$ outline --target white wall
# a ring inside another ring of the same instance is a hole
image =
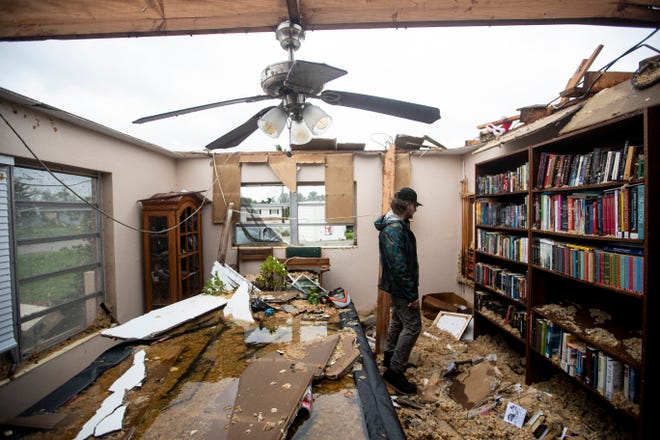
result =
[[[213,170],[211,157],[202,153],[178,160],[170,155],[162,154],[127,140],[117,139],[32,110],[2,101],[0,110],[42,160],[68,167],[78,167],[103,173],[104,209],[121,222],[139,229],[141,224],[141,210],[138,201],[156,193],[181,190],[200,191],[211,201],[212,195]],[[423,205],[416,214],[412,227],[417,237],[420,263],[420,293],[450,291],[463,295],[463,288],[456,283],[461,235],[461,204],[460,193],[463,165],[461,156],[430,152],[422,155],[416,152],[411,155],[411,186],[416,190]],[[382,174],[383,152],[356,152],[354,164],[357,214],[357,246],[346,248],[323,248],[322,255],[330,259],[331,269],[323,275],[324,288],[330,289],[341,286],[348,291],[361,315],[372,312],[376,307],[378,269],[378,235],[372,223],[381,214]],[[114,310],[118,321],[123,322],[144,312],[144,295],[142,265],[142,236],[140,232],[111,221],[106,221],[105,261],[107,302]],[[212,207],[210,201],[203,209],[204,271],[207,276],[216,258],[223,226],[212,223]],[[0,129],[0,153],[15,157],[18,162],[32,159],[30,154],[5,124]],[[258,273],[258,262],[245,262],[240,266],[243,273]],[[229,248],[227,263],[236,263],[236,250]],[[285,257],[285,248],[275,250],[277,257]]]
[[[412,187],[418,192],[420,200],[424,205],[417,211],[412,228],[417,237],[420,263],[420,290],[421,294],[449,291],[461,294],[461,288],[456,282],[461,241],[461,204],[460,193],[462,174],[462,158],[458,155],[444,155],[440,153],[427,153],[423,157],[415,152],[411,158]],[[372,224],[381,213],[382,177],[382,154],[377,152],[365,152],[354,155],[354,176],[356,181],[357,231],[358,246],[347,248],[322,248],[322,256],[330,259],[331,269],[322,275],[323,285],[326,289],[342,287],[348,291],[360,314],[367,314],[376,308],[379,263],[378,258],[378,233]],[[207,170],[209,159],[183,159],[178,164],[179,185],[188,189],[202,189],[210,186],[213,171]],[[222,226],[211,223],[211,207],[204,211],[204,264],[207,274],[217,256]],[[241,179],[253,181],[269,181],[274,176],[266,165],[248,164]],[[243,274],[259,272],[259,262],[241,262],[240,269]],[[236,250],[229,248],[227,255],[227,264],[236,263]],[[279,248],[275,250],[275,257],[285,257],[285,248]],[[205,184],[203,176],[208,176]]]
[[[137,229],[141,228],[141,210],[138,200],[147,198],[156,193],[176,190],[176,162],[174,158],[70,123],[26,107],[0,100],[0,111],[33,151],[38,158],[55,168],[77,167],[85,170],[103,173],[103,209],[119,221]],[[113,221],[104,221],[105,235],[104,266],[106,289],[106,300],[120,323],[144,313],[143,261],[142,256],[142,233]],[[14,157],[18,166],[23,161],[35,161],[33,156],[4,122],[0,120],[0,154]]]

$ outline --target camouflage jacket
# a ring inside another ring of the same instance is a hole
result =
[[[391,211],[377,219],[374,223],[375,228],[379,231],[379,245],[381,269],[381,276],[379,282],[379,288],[387,292],[391,295],[404,298],[411,302],[418,299],[419,269],[416,245],[416,239],[410,227],[410,222],[400,219]]]

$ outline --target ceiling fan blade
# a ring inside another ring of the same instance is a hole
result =
[[[240,98],[217,102],[207,104],[163,113],[151,116],[143,117],[132,122],[138,124],[185,114],[232,104],[254,102],[269,99],[273,99],[273,97],[268,95],[258,95],[256,96]]]
[[[241,143],[255,131],[259,128],[257,122],[263,115],[276,106],[270,106],[261,110],[245,122],[207,145],[205,148],[210,150],[217,149],[223,149],[237,146]]]
[[[441,118],[439,108],[374,96],[338,91],[327,90],[322,92],[319,96],[313,96],[329,104],[361,109],[399,117],[426,123],[432,123]]]
[[[342,69],[337,68],[321,63],[315,63],[306,61],[296,60],[292,64],[283,85],[297,93],[310,94],[316,94],[320,92],[326,83],[349,73]]]

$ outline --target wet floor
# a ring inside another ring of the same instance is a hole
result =
[[[204,336],[195,332],[185,336],[185,344],[194,344],[199,348],[189,350],[197,353],[186,372],[151,412],[151,419],[142,419],[140,438],[151,439],[176,438],[223,438],[225,433],[218,432],[219,428],[228,430],[231,411],[239,376],[251,361],[275,350],[291,350],[300,344],[304,345],[342,331],[336,316],[315,313],[310,315],[264,317],[259,323],[248,327],[227,323]],[[342,422],[343,432],[353,439],[368,438],[361,413],[359,398],[352,374],[349,372],[336,380],[321,379],[312,383],[313,400],[310,413],[302,411],[292,422],[286,438],[291,439],[313,438],[318,439],[335,438],[337,423]]]
[[[302,350],[307,344],[338,333],[355,335],[352,329],[343,329],[339,317],[339,310],[331,306],[312,306],[304,299],[291,302],[300,312],[294,316],[281,310],[267,318],[262,311],[254,314],[256,322],[250,325],[241,325],[227,320],[221,310],[216,310],[171,330],[149,343],[136,343],[133,352],[146,351],[146,377],[141,386],[128,390],[124,402],[127,406],[122,430],[104,435],[104,439],[145,439],[226,438],[240,376],[253,361],[276,351],[286,353],[297,359],[296,350]],[[337,424],[341,422],[341,434],[349,439],[368,439],[358,393],[351,369],[334,380],[324,378],[312,381],[313,398],[310,413],[302,412],[292,419],[284,438],[290,440],[308,438],[322,439],[337,437]],[[90,420],[109,394],[108,388],[132,365],[133,355],[98,377],[90,386],[63,405],[57,412],[67,416],[66,421],[53,429],[29,432],[18,438],[34,439],[75,438],[86,421]]]
[[[167,383],[168,391],[162,394],[158,402],[150,402],[151,410],[146,412],[134,431],[140,438],[151,439],[196,437],[201,438],[223,438],[223,432],[212,432],[219,428],[228,429],[234,395],[231,390],[237,387],[239,377],[251,361],[274,351],[291,351],[317,340],[342,331],[336,310],[325,313],[322,308],[312,308],[310,313],[304,313],[294,316],[282,312],[270,317],[256,314],[258,320],[254,325],[246,326],[220,320],[217,325],[198,331],[190,331],[180,337],[176,345],[188,347],[180,355],[182,367],[177,367],[175,361],[173,368],[181,368],[186,364],[185,370],[174,383]],[[288,439],[309,438],[334,438],[336,434],[336,423],[343,419],[344,432],[352,439],[368,438],[362,417],[359,399],[351,371],[335,380],[323,379],[312,382],[313,400],[310,413],[303,412],[293,420],[287,434]]]

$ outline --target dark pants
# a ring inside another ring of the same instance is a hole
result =
[[[419,308],[413,307],[408,307],[408,301],[399,297],[391,296],[391,313],[385,350],[386,353],[392,353],[390,364],[390,369],[396,373],[404,373],[413,347],[414,346],[421,331],[421,313]]]

